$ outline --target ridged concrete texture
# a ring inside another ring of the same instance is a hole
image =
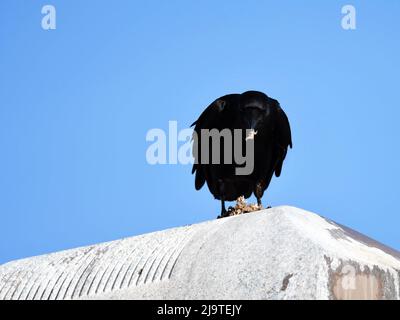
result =
[[[0,299],[303,299],[400,299],[400,254],[360,234],[310,212],[291,207],[279,207],[249,214],[212,221],[56,253],[16,261],[0,266]]]

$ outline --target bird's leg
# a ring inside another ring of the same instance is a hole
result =
[[[225,201],[222,197],[221,199],[221,213],[219,217],[217,218],[222,218],[227,216],[227,211],[225,207]]]
[[[264,193],[264,188],[265,184],[262,180],[257,183],[256,184],[255,188],[254,193],[257,199],[257,204],[260,209],[262,208],[262,203],[261,199]]]
[[[219,179],[221,180],[218,180],[220,194],[221,204],[221,213],[219,217],[218,215],[218,218],[222,218],[228,216],[228,213],[225,207],[225,186],[223,180]]]

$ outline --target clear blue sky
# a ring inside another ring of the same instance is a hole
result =
[[[252,89],[263,91],[280,101],[291,121],[294,145],[285,164],[282,177],[273,181],[263,201],[274,206],[288,204],[316,212],[364,233],[395,248],[400,249],[399,179],[399,140],[400,2],[396,0],[351,1],[357,10],[357,31],[346,31],[341,28],[341,7],[350,2],[340,1],[108,1],[49,0],[45,1],[1,0],[0,8],[0,262],[212,219],[219,213],[220,204],[205,189],[196,193],[190,166],[178,165],[152,166],[146,163],[146,132],[153,127],[167,129],[169,120],[177,120],[181,129],[187,127],[212,100],[224,94]],[[41,28],[41,7],[51,3],[57,8],[57,30],[45,31]]]

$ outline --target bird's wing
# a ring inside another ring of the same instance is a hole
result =
[[[232,115],[232,111],[236,105],[239,94],[230,94],[217,99],[205,109],[200,116],[191,126],[194,126],[194,135],[197,135],[197,139],[193,138],[193,154],[195,161],[192,170],[192,174],[196,172],[195,185],[196,190],[201,189],[206,180],[206,171],[204,167],[200,162],[201,148],[201,129],[216,129],[221,130],[227,127],[228,122]]]
[[[278,102],[277,103],[276,122],[276,126],[274,132],[275,153],[276,161],[275,170],[275,174],[278,178],[281,174],[282,166],[283,162],[286,156],[288,147],[292,148],[292,142],[290,125],[287,117],[285,113],[280,106]]]

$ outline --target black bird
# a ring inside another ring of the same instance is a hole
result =
[[[253,192],[256,197],[258,205],[261,206],[261,199],[274,174],[279,177],[281,173],[283,162],[286,156],[288,147],[292,148],[291,130],[287,116],[280,106],[278,101],[261,92],[255,91],[248,91],[241,94],[228,94],[217,99],[206,108],[197,120],[192,125],[194,129],[193,155],[196,160],[191,173],[196,173],[195,180],[195,187],[198,191],[206,182],[210,191],[216,199],[221,200],[221,217],[226,216],[225,201],[233,201],[242,196],[249,198]],[[254,164],[253,169],[248,175],[238,175],[236,170],[245,166],[240,162],[235,158],[235,143],[222,137],[218,146],[221,157],[220,163],[212,162],[213,156],[217,152],[212,147],[214,142],[207,136],[202,136],[203,129],[216,129],[220,132],[230,132],[234,138],[234,129],[241,129],[240,144],[244,153],[247,140],[253,142],[254,150],[253,156]],[[204,139],[210,139],[209,148],[205,144],[202,150]],[[224,153],[225,149],[229,144],[230,148],[228,154]],[[206,157],[201,155],[208,150]]]

